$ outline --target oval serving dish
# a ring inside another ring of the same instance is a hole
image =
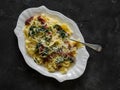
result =
[[[32,68],[42,74],[46,76],[51,77],[56,79],[60,82],[62,82],[66,80],[76,79],[77,78],[81,76],[85,70],[88,58],[89,58],[89,55],[85,47],[80,48],[77,52],[76,61],[75,60],[75,65],[69,69],[69,70],[66,74],[62,74],[59,72],[52,73],[48,72],[46,68],[35,63],[33,59],[27,54],[25,47],[25,40],[23,30],[25,24],[24,23],[26,20],[32,16],[41,14],[42,13],[48,14],[49,15],[55,18],[56,19],[60,20],[62,22],[67,23],[73,32],[72,38],[77,39],[79,38],[81,42],[84,42],[84,39],[76,23],[72,20],[68,18],[62,14],[56,11],[50,10],[44,6],[39,6],[41,7],[34,8],[30,8],[23,11],[20,15],[18,19],[16,27],[14,31],[17,37],[18,41],[18,45],[21,52],[24,58],[26,63]]]

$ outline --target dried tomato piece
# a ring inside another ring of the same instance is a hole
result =
[[[44,46],[42,44],[39,48],[39,52],[42,52],[44,50]]]
[[[69,43],[68,46],[69,51],[72,47]]]
[[[32,22],[33,17],[28,18],[25,22],[25,25],[30,25],[31,20]]]
[[[70,42],[67,40],[65,40],[64,43],[67,44]]]
[[[38,20],[42,23],[40,24],[45,24],[45,20],[40,16],[38,16]]]
[[[44,27],[46,30],[48,28],[47,24],[45,24]]]
[[[74,53],[70,52],[69,51],[68,56],[73,56],[73,54]]]
[[[50,31],[49,30],[46,34],[46,35],[51,37],[52,36],[52,32]]]
[[[43,58],[43,63],[45,63],[49,61],[49,59],[47,58]]]
[[[51,35],[53,33],[49,32],[48,31],[48,35]]]
[[[57,53],[55,52],[51,53],[50,56],[49,54],[47,58],[51,59],[55,57],[56,57]]]

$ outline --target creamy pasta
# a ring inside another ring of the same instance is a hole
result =
[[[65,23],[61,23],[60,21],[53,18],[45,14],[42,14],[38,15],[31,17],[25,21],[24,33],[25,39],[25,44],[27,53],[29,54],[38,65],[42,65],[42,66],[46,67],[49,72],[54,72],[58,71],[62,73],[62,74],[66,73],[69,69],[75,62],[76,53],[78,49],[82,46],[79,42],[77,42],[70,40],[70,38],[73,32],[72,31],[69,26]]]

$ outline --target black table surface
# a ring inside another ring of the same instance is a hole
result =
[[[0,3],[0,90],[120,90],[120,0],[1,0]],[[40,5],[44,5],[50,9],[58,11],[62,13],[68,17],[74,20],[78,25],[84,37],[86,42],[95,43],[101,44],[103,47],[103,51],[99,53],[92,50],[88,48],[87,49],[90,55],[87,65],[86,69],[83,75],[77,79],[73,80],[66,81],[62,83],[60,83],[56,80],[52,78],[47,77],[40,74],[36,71],[29,67],[25,62],[21,53],[18,48],[17,39],[14,33],[14,29],[16,25],[18,17],[22,11],[28,8],[42,6]]]

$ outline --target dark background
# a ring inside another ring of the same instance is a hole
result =
[[[0,3],[0,90],[120,90],[120,0],[1,0]],[[18,17],[22,11],[28,8],[42,6],[40,5],[44,5],[46,6],[50,9],[58,11],[62,13],[68,17],[74,20],[78,25],[86,41],[86,42],[95,43],[101,44],[103,47],[103,51],[99,53],[96,52],[88,48],[87,49],[90,54],[90,57],[88,61],[86,69],[83,75],[79,78],[75,80],[66,81],[62,83],[60,83],[56,80],[52,78],[45,77],[29,67],[28,67],[23,58],[19,50],[17,42],[17,39],[14,33],[14,29],[16,25]]]

